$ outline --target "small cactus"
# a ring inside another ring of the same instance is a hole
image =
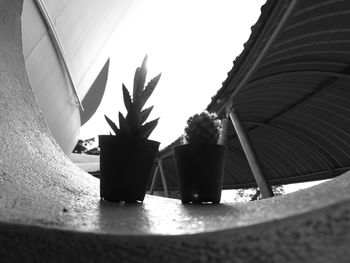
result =
[[[135,73],[134,80],[133,94],[132,99],[127,88],[122,84],[124,103],[127,110],[127,114],[125,118],[122,113],[119,112],[119,127],[105,115],[105,119],[117,136],[119,134],[137,137],[147,139],[156,126],[158,122],[159,118],[144,124],[144,123],[150,114],[153,108],[153,106],[147,108],[143,110],[144,106],[154,90],[162,74],[159,74],[155,77],[149,81],[149,82],[145,87],[145,83],[147,72],[146,64],[147,62],[147,56],[145,56],[141,66],[137,68]]]
[[[217,144],[220,136],[220,131],[221,129],[220,124],[220,120],[218,120],[215,114],[211,114],[206,111],[199,114],[196,114],[187,120],[187,126],[185,129],[185,141],[190,144]]]

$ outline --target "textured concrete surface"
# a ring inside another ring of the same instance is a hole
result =
[[[22,0],[0,0],[0,7],[0,220],[0,262],[186,262],[349,262],[350,258],[350,173],[304,191],[257,202],[214,205],[183,205],[177,200],[147,196],[143,204],[116,204],[99,201],[98,180],[79,169],[65,156],[52,138],[39,111],[25,73],[20,38],[20,19]]]

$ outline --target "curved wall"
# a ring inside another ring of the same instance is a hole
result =
[[[134,1],[121,0],[117,1],[111,0],[100,1],[88,0],[66,1],[27,0],[23,4],[22,26],[23,50],[28,77],[41,110],[48,125],[53,135],[66,154],[70,153],[74,147],[78,139],[81,124],[78,101],[82,101],[112,52],[109,46],[114,32]],[[50,23],[45,22],[44,14],[47,14],[48,19],[51,23],[52,28],[50,30]],[[46,12],[40,10],[39,5]]]

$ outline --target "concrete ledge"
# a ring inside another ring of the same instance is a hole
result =
[[[0,206],[0,262],[193,262],[349,262],[350,256],[350,173],[303,191],[258,202],[211,205],[183,205],[177,200],[147,196],[143,204],[115,204],[99,200],[99,181],[75,166],[58,147],[47,128],[38,108],[26,76],[21,48],[20,19],[22,0],[2,0],[0,4]]]
[[[257,202],[247,206],[243,204],[230,204],[211,206],[181,205],[178,201],[148,196],[143,204],[135,205],[116,204],[93,201],[89,208],[81,213],[73,210],[62,213],[61,219],[43,221],[31,219],[30,223],[0,223],[0,243],[5,244],[0,251],[0,258],[10,260],[5,262],[13,262],[13,258],[21,262],[135,262],[177,262],[181,260],[188,262],[331,262],[347,262],[350,257],[349,247],[349,222],[350,216],[348,204],[336,204],[300,214],[285,210],[283,206],[287,196],[275,210],[270,202]]]
[[[90,173],[99,173],[99,168],[100,170],[99,163],[99,156],[93,155],[81,154],[77,154],[73,153],[69,155],[69,159],[76,165],[83,170]]]

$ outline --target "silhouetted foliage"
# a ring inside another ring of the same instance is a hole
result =
[[[234,198],[235,201],[253,201],[262,199],[262,196],[259,188],[251,188],[247,189],[241,189],[237,190],[236,195]],[[273,190],[275,196],[285,195],[285,192],[282,185],[278,185],[280,186],[272,186],[272,190]]]
[[[217,144],[219,139],[221,130],[220,121],[215,114],[210,113],[206,111],[202,112],[202,113],[191,116],[187,121],[187,125],[185,129],[185,142],[191,144]]]
[[[155,128],[157,126],[159,118],[156,119],[149,122],[145,123],[151,112],[153,108],[153,106],[143,109],[144,106],[156,87],[161,76],[160,74],[150,80],[147,85],[145,85],[147,70],[146,63],[147,65],[147,57],[146,55],[143,61],[141,67],[137,67],[134,77],[134,84],[132,98],[129,91],[123,83],[122,85],[124,104],[127,110],[127,114],[125,118],[121,112],[119,112],[119,127],[110,119],[105,115],[105,118],[107,122],[116,135],[124,135],[137,137],[147,139]]]
[[[99,155],[100,153],[100,148],[98,147],[92,147],[92,146],[95,141],[95,137],[84,140],[80,139],[79,139],[77,143],[77,144],[73,150],[73,153],[84,154],[95,155]]]

